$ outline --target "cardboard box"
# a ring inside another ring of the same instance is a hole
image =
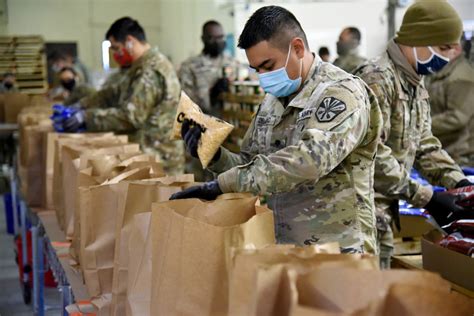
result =
[[[427,218],[423,216],[419,215],[406,215],[400,214],[400,218],[401,230],[399,233],[396,228],[393,228],[394,234],[394,238],[416,237],[420,237],[432,230],[434,228],[431,224],[427,222]]]
[[[433,230],[423,236],[422,241],[422,248],[423,268],[427,270],[440,273],[442,277],[456,284],[469,290],[474,291],[474,258],[462,254],[440,246],[437,243],[443,238],[440,232]]]

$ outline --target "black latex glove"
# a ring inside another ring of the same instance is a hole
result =
[[[181,134],[182,138],[185,142],[186,150],[192,157],[198,158],[198,152],[197,152],[199,141],[201,137],[202,130],[201,126],[193,121],[188,119],[184,119],[181,129]],[[220,156],[220,147],[219,149],[213,158],[213,162],[214,161],[218,160]]]
[[[457,219],[462,218],[463,213],[467,213],[464,208],[455,203],[461,198],[455,195],[444,192],[434,192],[432,197],[428,204],[424,207],[429,213],[436,221],[438,225],[443,226],[448,224]]]
[[[73,133],[78,131],[83,128],[84,128],[85,124],[85,114],[83,110],[79,110],[73,115],[65,120],[63,124],[64,131],[67,132]]]
[[[203,184],[198,186],[194,186],[174,194],[170,198],[170,200],[197,198],[207,200],[215,200],[219,195],[223,194],[218,184],[217,180],[212,180],[214,181],[207,182]]]
[[[215,100],[221,93],[228,92],[229,90],[229,80],[226,78],[220,78],[211,89],[210,92],[210,96],[211,100]]]
[[[468,179],[464,179],[460,181],[456,184],[455,188],[459,188],[469,186],[474,185],[473,183],[471,183]]]

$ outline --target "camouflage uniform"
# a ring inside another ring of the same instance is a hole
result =
[[[467,166],[474,166],[474,68],[467,60],[464,56],[460,56],[443,68],[440,72],[429,77],[427,81],[427,87],[430,97],[432,121],[432,133],[439,138],[444,148],[453,158],[457,163]]]
[[[391,227],[392,216],[391,209],[399,210],[393,206],[398,204],[398,199],[406,200],[417,207],[424,207],[432,197],[432,188],[424,187],[410,178],[409,173],[413,166],[434,185],[440,185],[450,188],[454,187],[459,181],[465,178],[462,172],[449,155],[441,148],[441,144],[437,138],[432,135],[430,109],[428,93],[424,86],[422,79],[416,86],[409,82],[407,75],[396,66],[389,54],[387,52],[364,64],[356,71],[356,75],[363,79],[372,89],[377,97],[383,118],[382,140],[377,152],[374,187],[376,192],[375,198],[378,236],[381,252],[381,266],[388,266],[393,247],[393,235]]]
[[[127,77],[126,74],[129,68],[119,68],[118,71],[116,71],[112,73],[109,75],[108,76],[103,84],[102,83],[101,89],[106,89],[112,86],[116,85],[120,85],[121,80]]]
[[[97,91],[92,87],[87,84],[82,83],[76,85],[71,92],[68,97],[64,100],[63,104],[66,105],[71,105],[78,102],[83,98],[88,96],[91,95]]]
[[[358,66],[365,62],[367,58],[361,57],[355,49],[347,54],[338,56],[334,62],[333,64],[349,73],[354,73]]]
[[[373,192],[374,159],[381,128],[381,115],[374,96],[363,81],[344,72],[330,64],[315,59],[302,89],[291,101],[286,98],[279,99],[267,94],[243,140],[240,155],[234,154],[223,148],[219,159],[210,168],[216,172],[226,171],[218,176],[219,185],[224,192],[251,192],[255,194],[270,194],[268,203],[275,213],[276,238],[279,243],[294,243],[298,245],[308,245],[316,243],[339,242],[343,252],[362,252],[377,253]]]
[[[189,97],[207,113],[212,113],[213,111],[210,99],[210,90],[216,83],[220,79],[224,77],[223,68],[230,68],[236,71],[240,64],[233,58],[226,55],[222,55],[217,58],[212,58],[202,53],[200,55],[187,59],[181,66],[179,72],[179,78],[183,89]]]
[[[130,140],[141,144],[142,149],[146,152],[156,153],[162,161],[167,173],[182,173],[184,169],[184,147],[182,141],[171,141],[172,124],[175,116],[180,94],[180,85],[172,65],[164,55],[159,52],[157,48],[151,48],[138,60],[133,63],[132,67],[128,70],[127,75],[118,85],[103,89],[91,96],[81,100],[81,104],[86,108],[86,127],[88,131],[111,131],[130,135]]]

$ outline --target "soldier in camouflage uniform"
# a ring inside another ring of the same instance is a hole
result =
[[[112,86],[119,86],[121,81],[123,79],[127,77],[127,72],[130,67],[118,67],[120,68],[116,71],[108,75],[101,87],[101,89],[106,89]]]
[[[410,179],[409,173],[413,166],[433,184],[451,188],[470,184],[460,169],[442,147],[438,139],[432,135],[429,96],[423,82],[423,74],[439,70],[443,66],[442,62],[459,40],[462,28],[461,20],[455,11],[446,1],[438,2],[417,2],[407,10],[400,30],[394,40],[390,41],[386,52],[361,66],[356,72],[372,89],[376,95],[381,109],[384,123],[382,131],[382,140],[377,153],[374,184],[376,197],[378,240],[380,247],[381,266],[387,269],[390,265],[390,259],[393,249],[392,216],[398,216],[398,199],[406,200],[416,207],[425,207],[440,224],[447,224],[449,211],[461,211],[455,203],[455,197],[448,194],[440,195],[429,187],[425,187]],[[424,24],[416,23],[424,20]]]
[[[346,72],[353,73],[359,65],[366,61],[366,58],[359,55],[358,50],[359,44],[360,46],[361,35],[360,31],[354,27],[346,27],[341,33],[338,40],[337,45],[337,50],[338,56],[334,62],[334,65],[346,71]]]
[[[89,85],[81,81],[74,69],[70,67],[65,67],[59,71],[59,77],[61,85],[65,91],[64,94],[65,99],[63,102],[64,105],[71,105],[78,102],[81,99],[94,93],[95,93],[95,89]]]
[[[225,34],[221,25],[217,22],[212,20],[205,23],[202,28],[202,39],[204,46],[202,53],[196,56],[190,58],[183,62],[178,73],[182,88],[186,93],[195,103],[199,105],[204,112],[217,117],[221,117],[221,109],[222,103],[218,98],[222,92],[227,92],[229,84],[229,79],[226,75],[225,70],[231,70],[237,73],[239,65],[238,61],[232,57],[224,53],[225,45]],[[197,182],[198,181],[212,180],[214,176],[209,171],[203,170],[198,160],[188,156],[186,167],[186,172],[193,173]]]
[[[426,81],[430,98],[432,121],[432,131],[434,135],[438,137],[444,148],[457,163],[463,166],[467,166],[474,167],[474,68],[465,57],[462,53],[461,47],[457,46],[451,62],[439,72],[428,77]]]
[[[216,108],[216,104],[213,104],[211,98],[216,97],[222,92],[228,91],[228,78],[226,76],[233,74],[226,74],[227,70],[233,71],[235,76],[237,75],[239,64],[237,60],[230,56],[224,54],[225,44],[225,35],[222,27],[217,21],[208,21],[203,25],[201,38],[203,42],[204,46],[202,53],[196,56],[190,58],[183,62],[179,71],[179,77],[182,88],[191,99],[202,108],[203,111],[215,115],[220,113]]]
[[[363,81],[321,60],[309,51],[305,34],[296,18],[286,9],[274,5],[258,9],[248,21],[239,40],[239,47],[245,49],[251,66],[258,72],[262,88],[268,92],[247,132],[238,156],[221,147],[209,169],[219,173],[218,180],[177,193],[172,198],[186,198],[195,197],[211,199],[223,192],[250,192],[254,194],[270,194],[268,202],[275,215],[276,238],[279,243],[293,243],[299,245],[307,245],[338,241],[343,252],[361,252],[376,253],[373,189],[374,158],[381,129],[381,114],[373,94]],[[201,132],[194,127],[185,132],[186,146],[193,151],[194,136],[200,137]],[[282,73],[283,80],[272,77],[277,73]]]
[[[131,65],[127,75],[118,85],[103,89],[91,96],[81,100],[79,106],[85,109],[65,121],[63,125],[67,131],[76,131],[84,125],[88,131],[111,131],[130,135],[130,141],[139,142],[143,151],[157,154],[168,173],[182,173],[184,169],[184,149],[182,141],[175,141],[171,140],[172,125],[180,95],[180,87],[178,79],[172,65],[164,55],[156,48],[152,48],[146,41],[144,32],[138,22],[129,18],[123,18],[116,21],[107,32],[106,38],[111,41],[111,46],[114,51],[114,57],[121,66]]]

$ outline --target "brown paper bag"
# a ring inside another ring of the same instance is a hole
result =
[[[4,95],[4,112],[5,122],[15,124],[17,123],[18,116],[22,110],[30,105],[30,99],[29,95],[21,93],[8,93]]]
[[[274,243],[274,229],[273,214],[267,207],[255,206],[256,198],[224,199],[206,202],[196,199],[178,200],[154,204],[152,215],[152,304],[151,311],[152,315],[222,315],[227,314],[228,304],[228,271],[230,264],[231,248],[260,247]]]
[[[127,185],[122,181],[131,180],[135,180],[149,177],[150,173],[150,168],[145,168],[141,169],[134,169],[118,176],[104,184],[88,187],[81,187],[79,192],[80,202],[80,220],[81,224],[80,243],[80,255],[81,267],[84,276],[84,280],[90,296],[97,296],[111,292],[112,284],[114,248],[115,238],[115,220],[119,206],[119,201],[126,193]]]
[[[158,179],[151,179],[143,181],[132,181],[128,182],[126,192],[121,204],[117,212],[116,218],[115,239],[113,284],[112,287],[112,315],[123,315],[125,312],[125,303],[128,279],[128,264],[129,260],[128,253],[129,238],[133,220],[135,214],[146,212],[151,212],[153,202],[158,202],[167,201],[172,194],[182,190],[185,186],[193,183],[194,179],[194,175],[182,175],[178,176],[171,176]]]
[[[113,136],[113,133],[101,133],[97,134],[93,133],[78,134],[48,133],[45,139],[45,145],[44,143],[46,157],[44,158],[46,162],[45,174],[46,184],[46,197],[45,197],[47,209],[54,209],[53,194],[53,184],[55,161],[56,154],[55,149],[55,143],[58,138],[80,138],[87,137],[90,139],[102,137],[109,137]],[[59,167],[59,161],[58,164]]]
[[[317,245],[305,247],[296,247],[292,245],[275,245],[260,249],[237,249],[234,253],[230,278],[230,284],[229,315],[243,315],[251,314],[257,272],[259,267],[280,264],[301,268],[308,267],[313,267],[349,261],[351,265],[356,265],[362,269],[378,269],[378,260],[375,256],[355,254],[353,255],[340,255],[337,243],[332,243],[325,245]]]
[[[135,315],[145,316],[150,315],[151,285],[152,266],[151,257],[152,246],[150,230],[151,222],[151,212],[140,213],[135,215],[131,226],[128,250],[128,258],[129,262],[127,287],[126,296],[126,315],[130,316]]]
[[[73,216],[74,228],[72,235],[72,240],[70,250],[71,257],[76,265],[80,263],[80,229],[79,192],[79,187],[84,186],[89,186],[98,185],[123,173],[137,168],[142,169],[148,166],[152,169],[151,176],[164,176],[162,166],[157,161],[157,157],[150,155],[137,152],[116,154],[112,155],[96,154],[96,151],[91,151],[94,153],[87,153],[83,154],[77,159],[73,161],[75,165],[79,165],[79,171],[77,179],[77,190],[76,205]]]
[[[63,159],[62,154],[62,147],[66,145],[75,143],[94,148],[109,147],[122,144],[122,145],[127,143],[128,139],[127,137],[117,136],[113,136],[93,138],[89,138],[83,135],[81,137],[67,138],[60,137],[55,140],[55,152],[53,178],[53,196],[54,208],[58,217],[58,222],[61,229],[66,230],[66,226],[64,204],[64,194],[63,173],[62,163]]]
[[[296,283],[299,304],[316,308],[332,312],[352,313],[359,309],[363,308],[381,296],[385,296],[392,285],[400,283],[403,284],[420,286],[442,290],[447,294],[450,290],[450,283],[444,280],[438,275],[430,272],[401,270],[372,271],[362,271],[351,268],[324,267],[299,276]]]
[[[44,199],[45,193],[45,183],[44,170],[45,166],[44,155],[45,157],[43,143],[46,136],[53,128],[49,125],[31,125],[22,129],[22,140],[20,152],[20,163],[18,167],[21,181],[21,190],[26,201],[29,206],[43,206],[45,203]]]
[[[62,151],[62,181],[64,204],[64,213],[66,237],[71,240],[74,229],[74,218],[76,203],[76,198],[78,194],[79,182],[78,184],[79,165],[80,161],[79,160],[80,155],[85,153],[92,154],[100,154],[104,155],[104,162],[111,158],[112,162],[119,162],[113,157],[119,153],[139,153],[140,151],[138,144],[115,145],[104,148],[92,148],[88,145],[72,144],[63,146]],[[109,155],[115,155],[111,157],[106,157]]]

